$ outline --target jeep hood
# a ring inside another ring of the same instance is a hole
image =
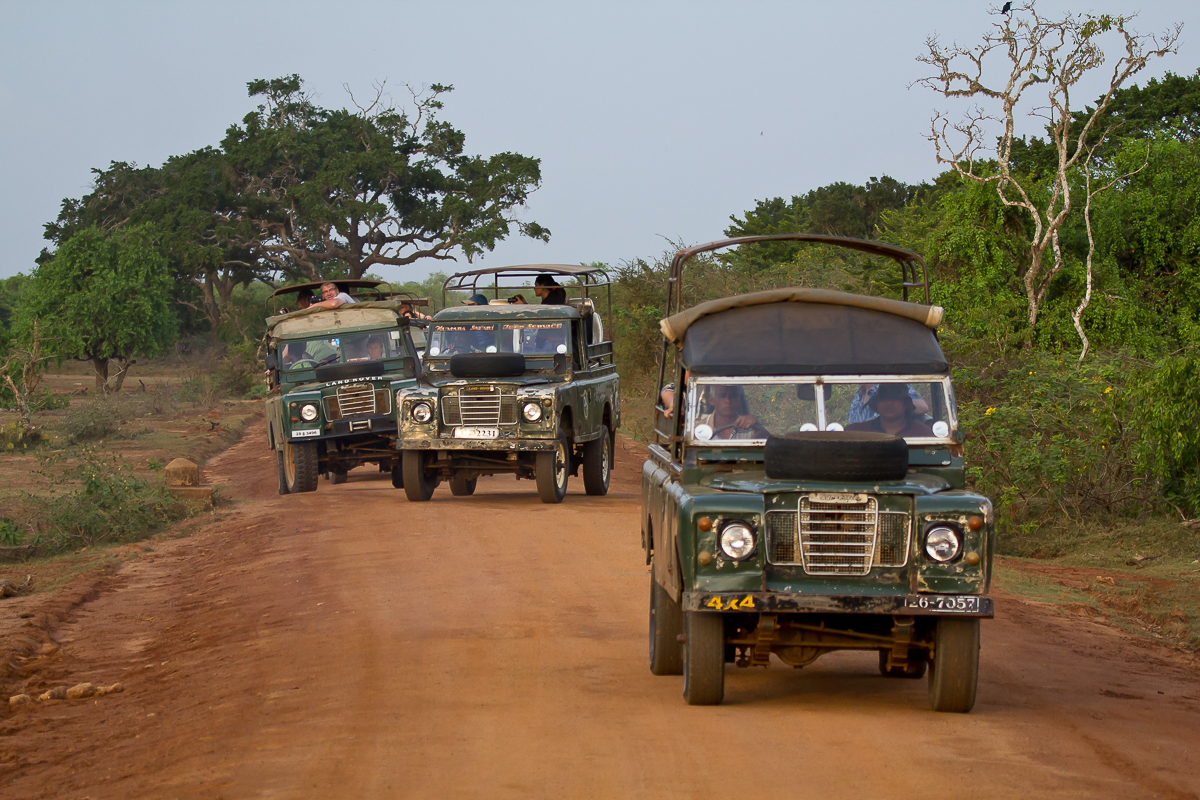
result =
[[[838,482],[779,480],[767,478],[764,471],[757,470],[748,470],[731,473],[716,473],[703,477],[699,483],[717,490],[758,494],[779,493],[794,493],[807,491],[866,492],[881,494],[931,495],[951,489],[951,484],[939,477],[920,473],[910,472],[904,479],[874,482]]]

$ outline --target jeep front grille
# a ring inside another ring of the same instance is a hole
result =
[[[373,385],[369,383],[358,383],[339,386],[336,393],[341,416],[346,417],[362,414],[376,414],[375,403],[375,394]]]
[[[504,394],[498,388],[485,392],[476,392],[444,396],[442,400],[443,423],[449,426],[481,426],[485,427],[516,424],[517,419],[516,396],[512,394]]]
[[[873,566],[897,567],[906,565],[909,550],[911,526],[908,513],[877,510],[876,498],[843,494],[835,499],[826,494],[818,500],[808,495],[800,499],[799,512],[773,511],[766,514],[767,555],[771,564],[803,566],[806,573],[814,575],[866,575]]]

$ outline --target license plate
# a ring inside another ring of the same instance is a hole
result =
[[[942,613],[978,613],[981,607],[980,596],[941,596],[927,597],[919,596],[906,598],[905,607],[926,611]]]
[[[454,434],[455,438],[476,439],[494,439],[499,437],[499,430],[496,428],[460,427],[455,429]]]
[[[313,429],[297,429],[292,431],[291,434],[292,438],[300,438],[318,436],[322,433],[318,427]]]

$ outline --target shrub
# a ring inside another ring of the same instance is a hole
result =
[[[1200,416],[1200,364],[1194,356],[1169,357],[1159,362],[1135,393],[1138,416],[1144,428],[1136,453],[1139,464],[1154,477],[1163,496],[1187,515],[1196,516],[1200,511],[1200,427],[1196,424]]]
[[[976,488],[991,497],[1001,518],[1001,547],[1004,552],[1028,555],[1050,555],[1040,543],[1040,527],[1076,523],[1093,514],[1139,515],[1160,505],[1153,482],[1134,456],[1139,440],[1131,388],[1137,385],[1143,372],[1138,365],[1118,358],[1092,359],[1079,366],[1072,355],[1024,353],[1017,362],[991,373],[961,367],[954,370],[960,422],[969,437],[967,452],[970,479]]]
[[[43,437],[39,429],[34,427],[27,427],[18,420],[14,420],[6,425],[0,427],[0,452],[24,452],[41,441]]]
[[[117,430],[121,422],[121,414],[116,402],[109,398],[99,397],[93,400],[76,405],[67,412],[59,424],[59,428],[72,440],[83,441],[98,439],[108,436]]]
[[[50,495],[34,499],[41,522],[35,541],[43,554],[52,554],[98,544],[142,539],[162,527],[187,515],[187,509],[160,485],[151,484],[138,479],[125,461],[114,455],[105,455],[86,448],[79,451],[79,465],[56,480]],[[55,490],[66,485],[71,487],[61,492]],[[78,486],[70,486],[74,480],[79,480]]]

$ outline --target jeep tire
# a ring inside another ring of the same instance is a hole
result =
[[[683,674],[683,649],[678,637],[683,633],[683,617],[680,605],[671,598],[669,593],[655,580],[652,572],[650,581],[651,585],[649,612],[649,660],[651,673],[659,676]]]
[[[478,477],[467,479],[464,473],[460,472],[455,472],[449,480],[449,484],[452,495],[457,496],[469,496],[475,493]]]
[[[937,618],[936,623],[933,657],[929,672],[929,701],[932,708],[940,712],[966,713],[972,709],[976,698],[980,642],[980,622],[978,618]]]
[[[285,440],[283,454],[283,462],[285,477],[288,493],[312,492],[317,489],[319,476],[317,446],[315,442],[301,442],[293,443]]]
[[[549,504],[561,503],[565,495],[570,467],[570,456],[566,439],[560,430],[554,450],[536,453],[535,480],[541,502]]]
[[[864,481],[897,480],[905,478],[908,467],[908,448],[903,438],[881,433],[858,431],[804,431],[768,436],[764,449],[764,466],[768,478],[785,480]]]
[[[346,470],[338,469],[331,469],[329,474],[331,484],[336,485],[347,483],[348,478],[348,473]]]
[[[284,462],[284,456],[282,451],[276,451],[278,490],[278,495],[287,495],[289,492]]]
[[[585,490],[588,495],[597,496],[607,495],[610,481],[613,459],[613,448],[612,437],[607,427],[602,424],[600,437],[584,444],[583,449],[583,475]]]
[[[429,456],[433,454],[429,451],[405,450],[402,455],[403,487],[409,501],[418,502],[427,501],[431,498],[439,480],[428,468]]]
[[[724,617],[719,613],[689,611],[684,614],[685,640],[683,649],[684,699],[690,705],[718,705],[723,701],[725,662]]]

